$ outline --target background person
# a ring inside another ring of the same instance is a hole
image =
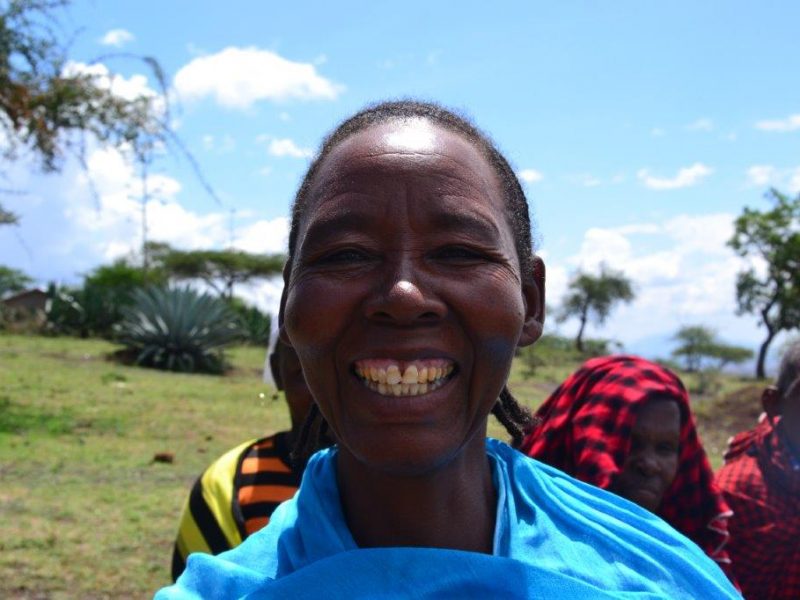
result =
[[[260,439],[250,440],[228,451],[212,463],[196,481],[184,505],[176,541],[173,550],[171,573],[174,581],[184,570],[187,557],[193,552],[218,554],[238,545],[246,538],[266,525],[272,513],[280,503],[292,497],[299,486],[302,473],[302,465],[293,465],[290,455],[295,439],[312,402],[296,353],[274,335],[272,349],[268,354],[268,364],[265,368],[265,381],[270,375],[276,388],[283,391],[290,413],[292,428]]]
[[[300,440],[302,449],[315,450],[327,425],[333,432],[337,444],[310,457],[298,495],[275,510],[269,525],[229,552],[216,556],[193,554],[176,586],[160,591],[158,598],[219,597],[502,597],[617,598],[623,590],[639,597],[738,598],[718,567],[693,544],[662,521],[619,498],[530,459],[499,441],[486,439],[487,417],[494,412],[516,440],[530,419],[507,390],[506,383],[516,349],[533,343],[541,336],[544,314],[544,266],[533,254],[527,201],[514,171],[492,143],[468,121],[434,104],[403,101],[375,105],[346,120],[327,138],[302,183],[293,207],[281,316],[281,336],[297,350],[314,401]]]
[[[766,416],[752,429],[733,436],[725,456],[725,463],[717,475],[717,481],[734,513],[730,523],[731,538],[728,548],[732,558],[734,572],[747,600],[770,599],[800,599],[800,340],[787,347],[782,359],[776,383],[763,391],[761,399]]]
[[[583,481],[614,492],[658,515],[696,543],[727,571],[731,562],[724,547],[727,538],[727,520],[731,513],[714,483],[713,472],[698,437],[686,390],[679,378],[666,368],[636,356],[618,355],[590,359],[556,389],[536,413],[539,421],[526,438],[522,448],[526,453]]]

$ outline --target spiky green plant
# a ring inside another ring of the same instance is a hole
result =
[[[151,287],[133,292],[133,305],[123,310],[123,319],[116,328],[120,341],[132,352],[136,354],[135,362],[139,365],[173,371],[221,373],[225,368],[223,348],[241,337],[237,318],[224,302],[215,297],[197,292],[189,288],[167,288]]]

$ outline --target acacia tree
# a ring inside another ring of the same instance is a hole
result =
[[[233,250],[201,250],[189,251],[173,250],[162,243],[158,259],[160,266],[169,277],[177,279],[193,279],[203,281],[218,293],[222,298],[232,299],[234,285],[244,283],[254,279],[270,277],[281,273],[285,260],[284,255],[262,255]]]
[[[716,361],[716,368],[721,369],[730,364],[737,364],[749,359],[753,356],[753,352],[748,348],[723,343],[717,339],[716,331],[708,327],[698,325],[681,327],[673,338],[681,344],[671,353],[674,357],[684,358],[686,371],[695,372],[701,370],[704,358]]]
[[[579,319],[580,325],[575,341],[576,349],[582,353],[584,349],[583,337],[586,325],[591,317],[599,326],[604,323],[614,306],[621,302],[630,303],[635,296],[631,281],[622,273],[608,269],[603,264],[600,274],[594,275],[579,271],[571,278],[568,287],[568,292],[557,320],[562,321],[574,317]]]
[[[748,208],[736,219],[734,233],[728,243],[740,256],[754,259],[749,267],[738,274],[736,285],[738,314],[756,314],[767,332],[759,350],[756,365],[756,377],[765,378],[765,360],[770,345],[779,332],[800,328],[800,193],[793,199],[773,188],[765,195],[773,204],[771,209],[761,211]]]

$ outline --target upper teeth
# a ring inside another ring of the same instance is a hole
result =
[[[454,369],[453,365],[445,360],[438,359],[408,364],[402,374],[400,365],[391,361],[382,360],[366,361],[360,361],[355,367],[356,374],[364,379],[368,387],[382,394],[395,396],[424,394],[441,386]]]

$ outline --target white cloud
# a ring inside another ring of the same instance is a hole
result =
[[[593,328],[589,334],[615,338],[629,345],[650,336],[670,336],[682,324],[704,323],[717,328],[725,340],[756,343],[761,335],[756,328],[754,317],[736,318],[735,278],[745,263],[728,248],[726,243],[732,234],[735,215],[724,213],[701,215],[679,215],[660,223],[640,223],[611,228],[592,228],[586,231],[579,252],[560,261],[551,260],[545,252],[548,276],[547,299],[552,306],[558,307],[567,288],[568,274],[578,269],[596,273],[601,264],[625,273],[634,283],[636,298],[630,305],[619,306],[602,329]],[[659,355],[667,356],[670,350],[666,347]]]
[[[320,99],[333,100],[343,91],[344,87],[323,77],[318,73],[314,64],[291,61],[273,52],[252,47],[246,48],[229,47],[217,53],[196,58],[179,70],[174,79],[175,88],[183,98],[196,99],[211,96],[221,105],[228,108],[245,109],[262,100],[283,101],[295,99],[304,100]]]
[[[773,184],[777,171],[776,167],[769,165],[754,165],[749,167],[746,172],[749,183],[756,186],[767,186]]]
[[[522,169],[518,174],[519,178],[523,180],[526,184],[532,184],[541,181],[543,178],[543,174],[535,169]]]
[[[117,74],[112,75],[107,67],[101,63],[89,64],[73,61],[69,61],[64,65],[63,72],[65,76],[84,75],[89,75],[93,76],[98,87],[109,90],[116,95],[127,100],[131,100],[141,97],[154,97],[159,96],[158,92],[150,87],[146,76],[139,74],[134,74],[129,79]]]
[[[654,127],[650,132],[653,137],[661,137],[665,135],[666,131],[662,128],[658,127]]]
[[[800,114],[793,114],[784,119],[758,121],[755,125],[756,129],[773,132],[788,132],[798,130],[800,130]]]
[[[637,173],[637,177],[646,187],[656,190],[669,190],[690,187],[698,183],[705,177],[711,174],[713,171],[710,167],[698,162],[688,167],[680,168],[675,177],[671,178],[658,177],[651,175],[649,169],[640,169]]]
[[[30,170],[10,171],[14,185],[26,184],[30,194],[8,206],[22,215],[19,233],[28,248],[23,255],[16,237],[0,238],[0,254],[13,266],[21,268],[42,282],[53,280],[69,282],[99,265],[123,256],[138,255],[142,239],[142,184],[135,164],[122,152],[112,148],[89,147],[85,171],[74,161],[68,161],[62,173],[56,177],[29,177]],[[231,237],[229,212],[221,207],[206,213],[187,208],[181,201],[182,187],[180,181],[157,172],[148,178],[147,188],[149,199],[146,206],[148,239],[165,241],[177,247],[191,249],[228,247]],[[268,220],[241,212],[242,223],[234,229],[234,247],[253,252],[285,252],[289,221],[284,217]]]
[[[700,118],[686,125],[686,130],[692,131],[711,132],[714,128],[713,121],[708,118]]]
[[[800,193],[800,166],[792,168],[780,168],[770,165],[753,165],[747,169],[746,176],[749,184],[758,187],[774,187],[792,194]]]
[[[273,139],[269,142],[268,149],[269,154],[273,156],[280,157],[307,158],[313,155],[312,149],[300,147],[292,140],[288,138],[284,138],[282,139]]]
[[[134,35],[125,29],[111,29],[100,39],[99,43],[106,46],[111,46],[119,48],[132,41],[135,39]]]

